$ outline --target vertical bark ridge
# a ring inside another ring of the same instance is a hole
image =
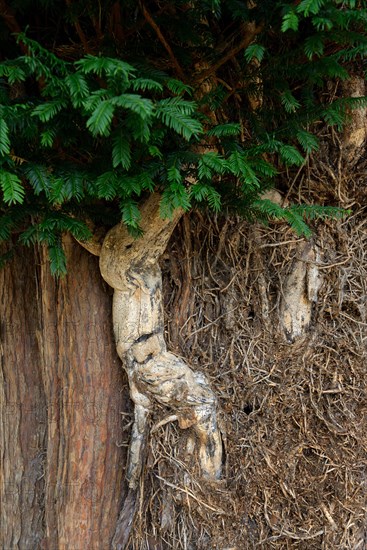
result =
[[[0,299],[1,317],[0,340],[0,520],[0,548],[38,548],[43,538],[43,499],[44,481],[43,477],[46,428],[46,416],[45,397],[39,365],[39,347],[37,339],[40,323],[35,297],[37,293],[35,273],[36,267],[31,274],[28,267],[34,263],[34,257],[31,250],[27,250],[22,253],[23,258],[15,257],[4,269],[0,270]]]
[[[121,464],[125,461],[124,448],[117,446],[120,442],[120,412],[126,410],[121,389],[123,382],[114,343],[110,313],[111,301],[103,286],[99,273],[97,261],[72,240],[66,238],[64,244],[68,261],[68,275],[59,282],[52,278],[49,271],[47,254],[42,249],[40,260],[41,268],[42,312],[44,329],[42,367],[44,383],[47,398],[48,434],[45,476],[45,534],[44,547],[48,549],[87,548],[94,550],[109,547],[115,530],[123,487]]]

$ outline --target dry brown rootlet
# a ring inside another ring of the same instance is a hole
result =
[[[285,174],[291,200],[340,204],[353,208],[353,214],[346,220],[319,222],[315,227],[314,238],[321,250],[320,269],[322,282],[310,329],[304,338],[291,344],[286,341],[279,322],[279,310],[284,282],[298,256],[299,238],[283,223],[273,223],[266,227],[237,220],[210,220],[200,213],[186,216],[180,224],[162,261],[165,277],[167,335],[170,348],[207,375],[220,400],[222,428],[226,433],[226,476],[215,486],[204,485],[198,474],[197,465],[184,463],[182,459],[190,434],[176,428],[175,423],[157,424],[170,413],[162,407],[152,422],[155,427],[148,458],[131,549],[191,549],[244,550],[248,548],[281,549],[288,548],[362,550],[367,548],[367,396],[365,359],[367,335],[367,267],[366,166],[363,159],[350,176],[340,158],[326,164],[321,157],[295,175]],[[292,182],[297,184],[297,197],[292,196]]]

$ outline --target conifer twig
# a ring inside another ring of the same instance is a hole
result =
[[[74,22],[74,24],[75,28],[83,46],[85,53],[90,53],[90,49],[88,43],[88,42],[79,22],[78,18],[76,18]],[[65,0],[66,4],[70,10],[72,4],[71,0]]]
[[[118,42],[121,43],[124,37],[124,32],[122,24],[121,9],[120,2],[116,1],[113,5],[111,9],[110,22],[111,28],[113,35]]]
[[[184,72],[177,60],[169,44],[162,33],[159,27],[143,3],[141,3],[141,7],[143,15],[146,20],[156,33],[160,41],[166,50],[176,70],[177,74],[182,81],[185,81],[186,79]]]
[[[5,0],[0,0],[0,12],[1,16],[5,22],[6,25],[11,32],[17,35],[22,32],[22,30],[18,22],[15,17],[15,13],[13,9],[7,5]],[[23,53],[26,55],[28,54],[28,48],[23,42],[19,42],[19,45]]]
[[[239,52],[249,46],[254,39],[256,35],[260,33],[263,29],[263,25],[256,26],[254,23],[249,23],[245,28],[246,32],[244,38],[234,47],[226,54],[209,68],[198,76],[199,81],[205,80],[215,73],[219,68],[230,60],[234,58]]]

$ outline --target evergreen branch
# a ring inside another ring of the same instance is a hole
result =
[[[8,155],[10,152],[9,128],[6,121],[2,118],[0,118],[0,155]]]
[[[66,262],[66,258],[65,253],[62,246],[60,237],[56,242],[50,242],[48,245],[48,250],[50,262],[50,268],[52,276],[59,277],[64,275],[67,273]]]
[[[22,203],[24,199],[25,194],[25,190],[19,177],[15,174],[7,171],[3,169],[0,169],[0,186],[3,192],[3,199],[5,203],[10,205],[14,203]]]
[[[266,220],[274,218],[286,219],[299,234],[307,234],[307,220],[321,215],[311,208],[280,210],[274,205],[256,202],[277,174],[276,165],[302,165],[305,157],[318,148],[317,138],[306,129],[315,129],[313,122],[322,120],[342,128],[352,109],[366,107],[367,98],[340,98],[332,102],[324,101],[325,82],[343,80],[356,73],[361,74],[367,54],[367,39],[364,32],[367,15],[356,0],[297,0],[270,8],[271,2],[249,8],[243,0],[192,2],[160,2],[159,8],[146,0],[140,0],[139,15],[133,2],[106,4],[98,15],[94,8],[66,0],[54,6],[64,25],[54,39],[50,34],[53,17],[37,12],[41,32],[35,33],[35,15],[31,11],[31,4],[10,0],[0,0],[0,22],[15,34],[26,55],[19,58],[14,44],[6,44],[7,30],[2,39],[4,61],[0,62],[0,198],[5,212],[18,208],[25,212],[20,230],[26,229],[34,218],[45,220],[46,209],[84,217],[94,209],[95,220],[108,226],[121,220],[135,232],[139,229],[138,198],[158,187],[163,194],[161,212],[170,216],[175,208],[189,209],[191,204],[204,204],[215,210],[232,204],[239,213]],[[68,220],[48,216],[45,224],[36,226],[24,236],[51,245],[55,270],[62,270],[63,262],[58,240],[62,231],[79,232],[79,228]],[[89,37],[94,35],[93,24],[100,39],[99,20],[104,21],[105,40],[98,42],[98,56],[79,54],[83,47],[87,52]],[[171,78],[159,68],[162,61],[151,43],[153,36],[176,78]],[[19,22],[30,22],[30,36],[40,36],[41,44],[22,34],[16,18],[19,12]],[[251,96],[262,96],[262,106],[254,112],[246,100]],[[16,232],[4,219],[0,233],[7,238]],[[200,104],[184,100],[199,86]],[[119,57],[123,50],[127,60],[144,59],[144,64],[131,65]],[[78,33],[77,44],[65,43]],[[228,62],[237,66],[235,71],[224,65]],[[34,216],[26,210],[34,203]],[[100,207],[106,215],[96,216]],[[110,9],[118,14],[111,18]],[[121,32],[116,41],[115,32]]]
[[[113,143],[112,155],[112,159],[113,167],[117,168],[120,164],[124,170],[129,170],[131,163],[131,149],[129,141],[124,133],[120,131],[115,134],[112,141]]]
[[[89,118],[87,122],[87,126],[93,135],[94,136],[100,135],[103,136],[108,136],[110,133],[110,127],[114,112],[114,106],[109,100],[101,101],[92,114]]]

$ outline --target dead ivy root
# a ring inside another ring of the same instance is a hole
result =
[[[367,164],[364,160],[336,186],[330,185],[328,172],[322,169],[321,158],[299,172],[297,197],[288,196],[288,200],[334,203],[342,198],[344,207],[353,207],[353,214],[344,221],[323,221],[314,226],[314,242],[321,254],[317,259],[322,281],[307,332],[292,343],[287,341],[279,318],[287,278],[297,261],[304,242],[282,223],[254,227],[237,219],[208,219],[201,213],[190,214],[180,222],[161,261],[169,348],[203,371],[219,399],[227,460],[226,478],[214,486],[201,480],[196,462],[186,452],[191,443],[189,434],[163,422],[169,412],[162,403],[151,418],[156,428],[148,448],[147,464],[142,479],[140,511],[136,519],[131,549],[253,549],[308,549],[362,550],[367,547],[367,387],[366,364],[367,320],[367,229],[365,176]]]

